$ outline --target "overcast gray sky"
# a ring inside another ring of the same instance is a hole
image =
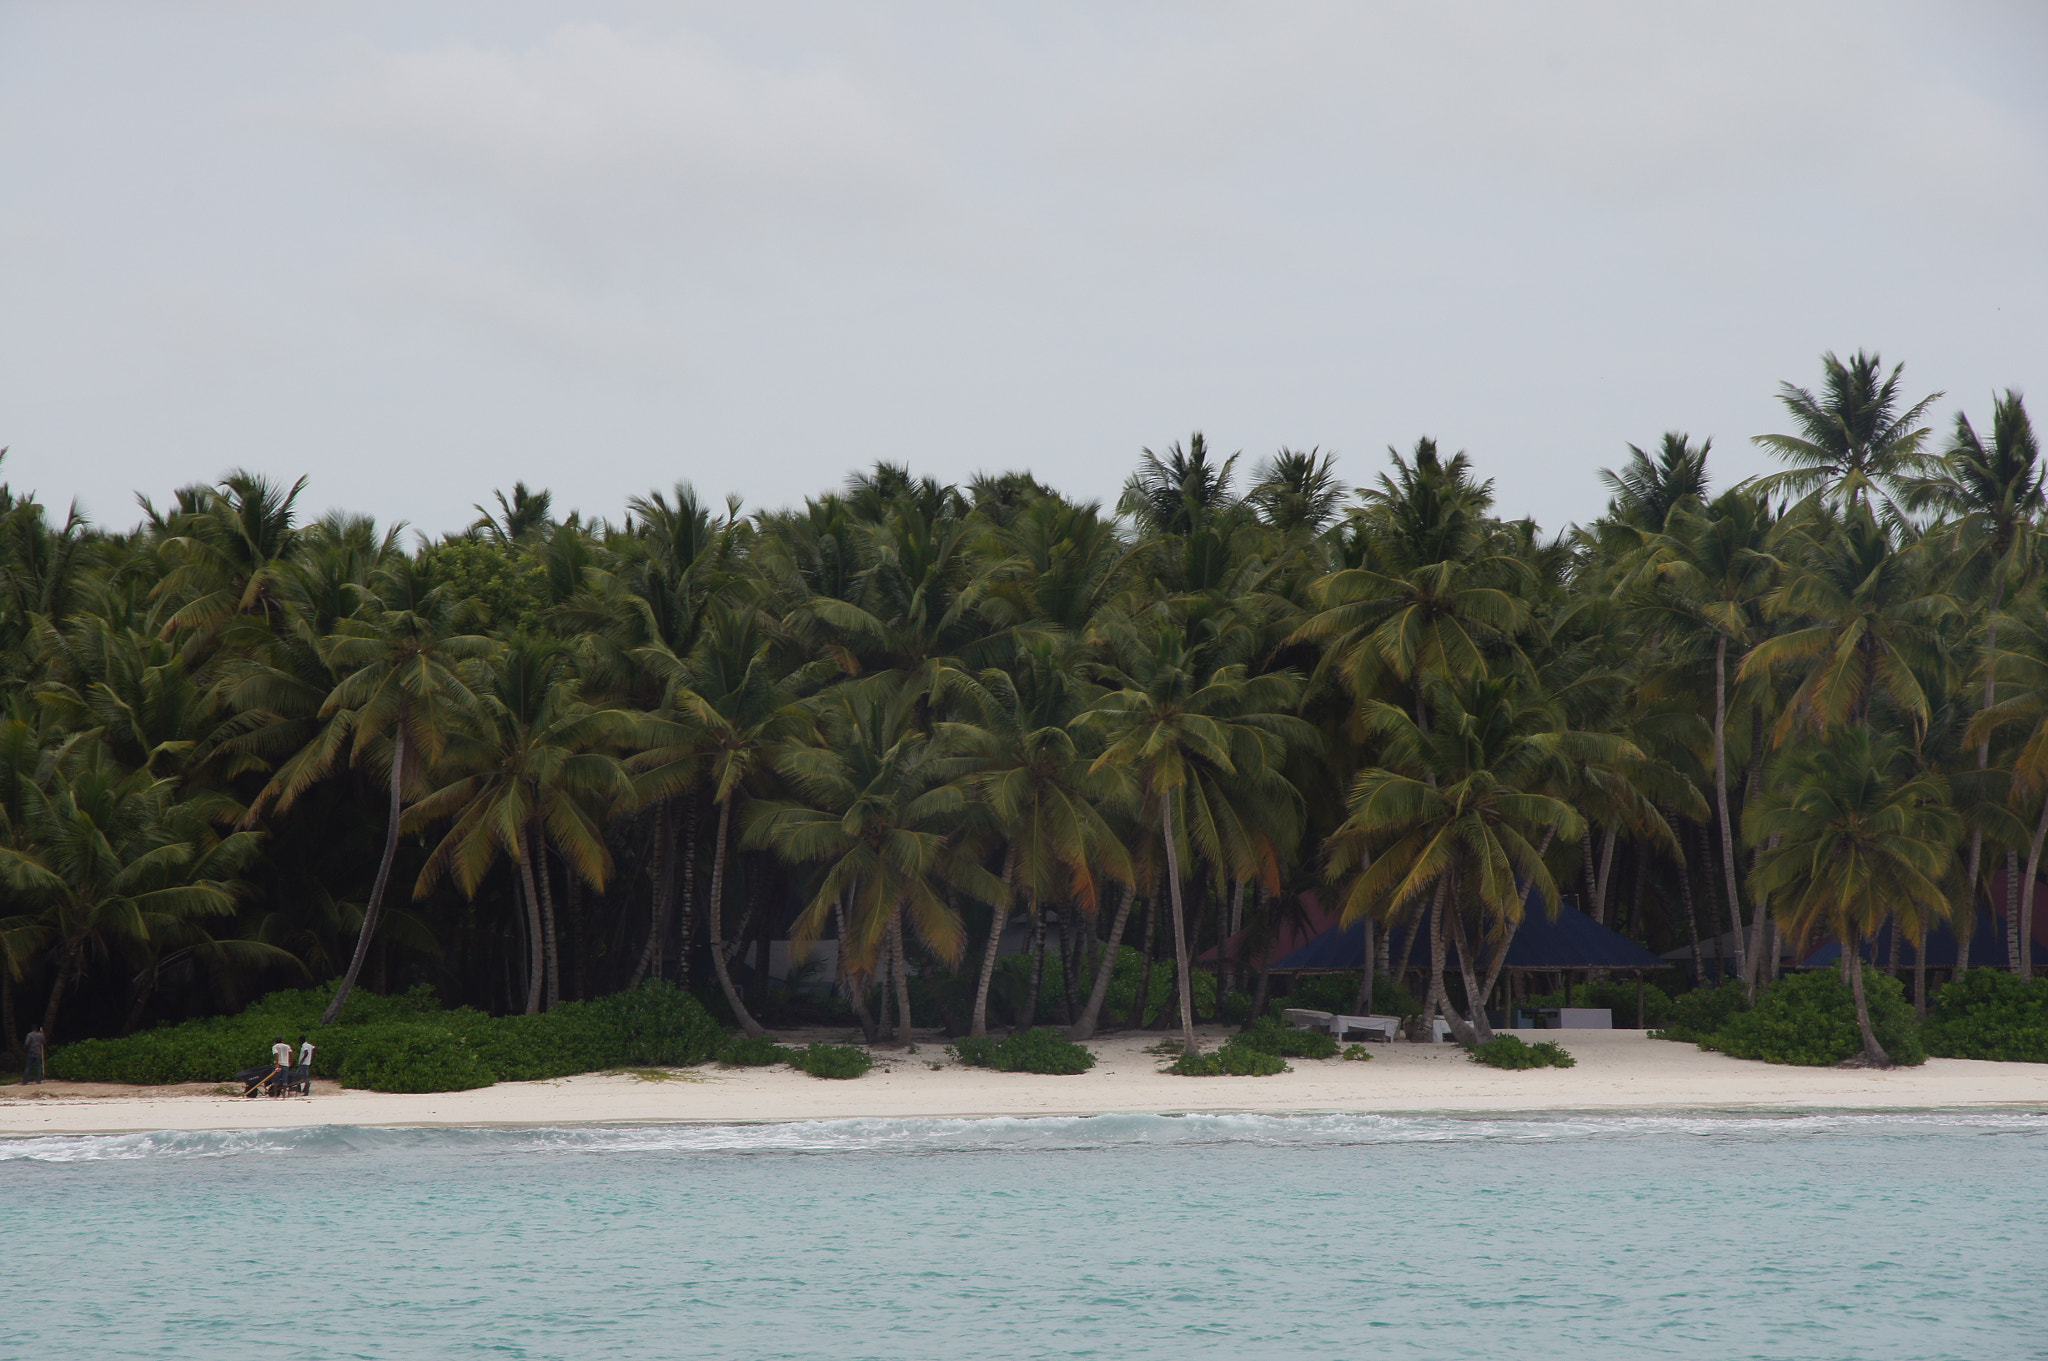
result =
[[[617,516],[627,496],[682,478],[756,506],[790,504],[883,457],[949,478],[1020,466],[1074,494],[1111,500],[1137,454],[1200,430],[1251,461],[1283,444],[1334,449],[1354,484],[1428,432],[1497,478],[1501,509],[1557,527],[1605,503],[1594,472],[1671,427],[1714,438],[1722,482],[1763,469],[1746,436],[1780,427],[1776,383],[1817,381],[1819,352],[1870,347],[1905,363],[1908,390],[1984,413],[1993,387],[2048,385],[2048,6],[2012,4],[818,4],[0,4],[0,434],[7,481],[121,526],[136,518],[132,499],[242,467],[311,479],[306,501],[449,530],[514,478],[554,489],[558,506]]]

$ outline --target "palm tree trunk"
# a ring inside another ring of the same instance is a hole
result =
[[[1075,979],[1083,964],[1084,935],[1081,929],[1082,917],[1078,904],[1069,901],[1062,904],[1062,926],[1059,939],[1062,986],[1063,1022],[1070,1028],[1074,1022],[1079,1009],[1075,991]]]
[[[1973,824],[1966,868],[1967,909],[1952,931],[1957,946],[1957,957],[1952,979],[1959,978],[1968,967],[1969,948],[1974,936],[1978,885],[1983,841],[1982,826]],[[1997,617],[2003,586],[2002,577],[1994,576],[1992,602],[1987,621],[1986,657],[1982,707],[1988,709],[1995,702],[1995,677]],[[1987,769],[1991,738],[1987,734],[1978,747],[1977,769],[1981,772]]]
[[[1705,979],[1701,945],[1694,900],[1690,865],[1681,860],[1679,867],[1680,894],[1685,915],[1695,985],[1703,984]]]
[[[1720,831],[1722,872],[1728,916],[1733,937],[1737,975],[1747,976],[1747,968],[1742,933],[1743,925],[1739,902],[1733,831],[1727,794],[1726,730],[1726,666],[1727,634],[1717,629],[1715,664],[1715,707],[1713,736],[1715,796]]]
[[[1447,872],[1438,877],[1426,922],[1430,939],[1430,978],[1422,1012],[1422,1024],[1428,1028],[1444,1008],[1446,1000],[1445,979],[1446,961],[1443,910],[1449,879]]]
[[[377,925],[396,850],[402,810],[402,783],[406,744],[405,716],[401,713],[394,729],[386,842],[350,965],[321,1019],[321,1026],[331,1025],[339,1015],[358,979]]]
[[[1028,898],[1028,908],[1032,929],[1028,953],[1030,961],[1027,994],[1024,1002],[1020,1028],[1028,1030],[1035,1025],[1042,982],[1045,946],[1045,931],[1042,910],[1035,891],[1030,891]]]
[[[525,1014],[537,1014],[541,1010],[546,968],[544,933],[546,929],[542,917],[539,894],[535,882],[531,833],[522,833],[519,875],[524,888],[527,911],[529,968]]]
[[[898,1007],[898,1040],[906,1048],[913,1044],[914,1034],[904,937],[905,932],[901,905],[899,903],[892,926],[891,939],[892,964]]]
[[[672,800],[662,799],[655,806],[651,832],[650,875],[650,914],[647,933],[639,959],[627,983],[628,989],[637,988],[647,976],[661,977],[660,964],[665,923],[669,912],[672,883],[670,868],[673,856],[672,843]]]
[[[1473,940],[1477,938],[1477,932],[1467,933],[1460,913],[1454,909],[1448,914],[1450,928],[1454,933],[1458,951],[1461,977],[1466,989],[1468,1017],[1461,1020],[1453,1009],[1450,1014],[1454,1032],[1465,1031],[1457,1037],[1464,1043],[1482,1043],[1494,1037],[1485,1011],[1486,992],[1480,989],[1474,962]]]
[[[1126,1029],[1142,1029],[1148,1009],[1152,969],[1156,956],[1157,919],[1162,906],[1156,892],[1148,901],[1140,976],[1135,990],[1132,1008],[1126,1023]]]
[[[987,1004],[1001,940],[1010,914],[1010,892],[1017,855],[1014,839],[1006,851],[1002,875],[1003,901],[992,905],[992,916],[970,1021],[969,1036],[977,1038],[985,1037]]]
[[[724,998],[746,1036],[757,1037],[767,1033],[746,1008],[731,979],[721,934],[721,914],[731,801],[729,797],[719,801],[719,816],[716,831],[711,889],[707,920],[711,955],[716,976]]]
[[[558,932],[551,887],[551,873],[547,858],[545,832],[536,816],[534,827],[527,838],[536,860],[541,923],[544,943],[546,985],[545,1008],[552,1011],[560,1002],[560,965]]]
[[[1375,920],[1367,915],[1362,922],[1362,963],[1360,985],[1354,1000],[1354,1009],[1357,1014],[1370,1015],[1375,987]]]
[[[2031,935],[2033,904],[2037,879],[2040,870],[2044,839],[2048,839],[2048,796],[2044,796],[2043,807],[2030,845],[2026,876],[2021,889],[2017,925],[2016,972],[2023,980],[2032,978],[2032,947]]]
[[[1183,911],[1178,859],[1172,820],[1172,791],[1162,793],[1162,819],[1175,946],[1179,1002],[1185,1054],[1198,1055],[1200,1050],[1194,1033],[1191,998],[1190,965]]]
[[[1610,827],[1604,830],[1596,893],[1592,917],[1597,924],[1606,925],[1605,911],[1612,878],[1613,861],[1618,837],[1616,829]]]
[[[2009,851],[2007,856],[2005,928],[2009,971],[2018,974],[2018,936],[2019,857],[2016,851]]]
[[[840,982],[845,988],[849,1002],[867,1043],[872,1046],[878,1038],[877,1025],[866,1004],[867,979],[850,968],[848,957],[849,937],[845,904],[854,887],[850,883],[834,903],[838,945],[835,963]]]
[[[686,990],[691,984],[691,952],[695,923],[695,897],[700,808],[697,793],[693,789],[686,799],[684,820],[682,870],[680,883],[671,896],[680,896],[681,912],[676,935],[677,983]]]
[[[1111,980],[1124,933],[1135,897],[1135,883],[1126,885],[1119,909],[1115,917],[1104,953],[1098,964],[1088,1000],[1080,1018],[1069,1031],[1069,1037],[1081,1042],[1093,1037]]]
[[[66,950],[60,958],[55,971],[50,995],[47,1000],[42,1028],[47,1040],[54,1039],[57,1032],[57,1022],[61,1001],[72,971],[76,947]]]
[[[1926,1015],[1926,943],[1927,931],[1924,919],[1916,941],[1914,967],[1914,1000],[1916,1019],[1924,1022]]]
[[[1870,1066],[1878,1068],[1890,1068],[1892,1064],[1887,1053],[1877,1040],[1870,1020],[1860,955],[1851,960],[1849,975],[1859,1028],[1863,1044],[1865,1062]],[[1858,944],[1851,929],[1843,932],[1845,946]]]

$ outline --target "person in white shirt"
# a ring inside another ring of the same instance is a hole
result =
[[[292,1070],[289,1086],[304,1095],[310,1095],[310,1068],[315,1047],[305,1035],[300,1036],[297,1066]]]
[[[276,1036],[272,1047],[274,1070],[266,1081],[272,1095],[282,1095],[292,1066],[292,1045],[281,1036]]]

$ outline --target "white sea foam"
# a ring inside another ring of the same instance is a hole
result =
[[[1096,1116],[858,1119],[743,1125],[683,1124],[420,1129],[329,1126],[289,1130],[21,1136],[0,1138],[0,1163],[68,1163],[166,1158],[198,1159],[403,1152],[490,1155],[542,1152],[564,1155],[657,1154],[797,1155],[878,1154],[928,1155],[1006,1150],[1053,1151],[1202,1145],[1339,1146],[1507,1141],[1518,1143],[1652,1138],[1787,1139],[1853,1132],[1865,1136],[2028,1134],[2048,1137],[2048,1117],[2033,1113],[1916,1111],[1912,1112],[1565,1114],[1502,1116],[1331,1114],[1108,1114]]]

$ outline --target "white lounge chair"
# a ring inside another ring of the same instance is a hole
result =
[[[1401,1022],[1399,1017],[1375,1015],[1337,1015],[1332,1017],[1329,1026],[1330,1033],[1341,1042],[1353,1031],[1362,1032],[1367,1038],[1383,1042],[1390,1042],[1398,1032]]]
[[[1286,1008],[1281,1012],[1283,1023],[1295,1028],[1328,1030],[1334,1014],[1326,1011],[1302,1008]]]

